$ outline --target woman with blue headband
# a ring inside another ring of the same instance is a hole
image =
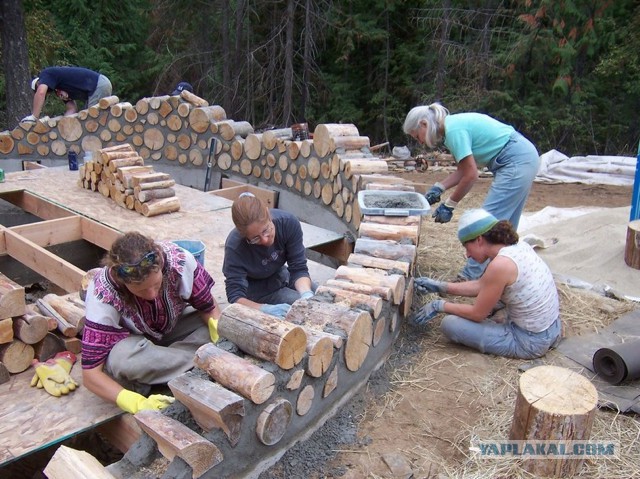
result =
[[[467,257],[481,262],[488,261],[486,271],[479,279],[463,282],[445,282],[426,277],[415,278],[415,286],[419,293],[437,293],[475,298],[472,303],[461,303],[440,299],[429,302],[413,317],[416,324],[426,324],[439,313],[447,313],[441,322],[441,330],[448,339],[486,353],[517,358],[530,359],[542,356],[559,340],[561,332],[561,322],[559,314],[559,299],[553,276],[548,267],[528,243],[519,240],[518,235],[509,221],[500,221],[483,209],[468,210],[461,216],[458,227],[458,238],[465,248]],[[491,317],[497,306],[503,307],[502,314]]]

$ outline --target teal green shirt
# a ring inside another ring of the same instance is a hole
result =
[[[444,144],[449,150],[457,162],[472,154],[478,167],[485,167],[493,160],[506,144],[510,136],[515,130],[512,126],[503,123],[487,115],[479,113],[460,113],[448,115],[445,119],[445,135]]]

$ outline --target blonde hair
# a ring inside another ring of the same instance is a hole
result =
[[[418,129],[422,121],[426,122],[427,131],[425,135],[425,143],[428,147],[433,149],[441,143],[444,135],[439,133],[440,131],[444,132],[444,122],[446,117],[449,113],[448,109],[436,102],[429,105],[423,105],[412,108],[407,115],[403,125],[403,129],[404,133],[410,135]]]
[[[250,193],[242,193],[234,202],[231,209],[232,219],[236,228],[241,235],[246,236],[248,227],[254,223],[265,223],[271,219],[269,209],[262,202],[259,198]]]

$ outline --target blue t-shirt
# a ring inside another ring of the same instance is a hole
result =
[[[225,254],[222,271],[225,277],[225,289],[229,303],[234,303],[241,298],[247,298],[254,301],[259,298],[285,287],[287,283],[292,286],[298,278],[309,277],[302,230],[299,220],[293,214],[273,208],[270,212],[275,229],[275,237],[274,244],[268,247],[259,244],[255,245],[248,244],[245,238],[234,228],[227,237],[225,245]]]
[[[472,154],[478,167],[485,167],[493,160],[507,143],[511,134],[516,130],[511,126],[503,123],[487,115],[473,112],[448,115],[445,119],[445,135],[444,144],[449,150],[457,162]]]
[[[87,101],[89,97],[96,89],[99,77],[99,73],[93,71],[82,67],[48,67],[43,69],[39,76],[39,84],[46,84],[50,92],[58,89],[67,92],[70,98],[74,100]]]

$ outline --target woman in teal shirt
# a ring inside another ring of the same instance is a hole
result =
[[[535,146],[511,126],[503,123],[487,115],[475,112],[452,114],[438,102],[433,104],[414,107],[407,115],[403,128],[404,132],[432,149],[444,144],[454,158],[458,168],[441,182],[437,182],[425,195],[428,202],[432,205],[440,202],[442,194],[448,189],[454,189],[450,195],[435,211],[432,215],[437,223],[447,223],[452,219],[454,208],[472,188],[478,177],[478,172],[486,167],[493,173],[494,178],[482,207],[499,220],[509,220],[516,230],[524,206],[540,164],[539,154]],[[470,258],[459,275],[459,279],[470,280],[480,278],[487,264],[481,264]]]

